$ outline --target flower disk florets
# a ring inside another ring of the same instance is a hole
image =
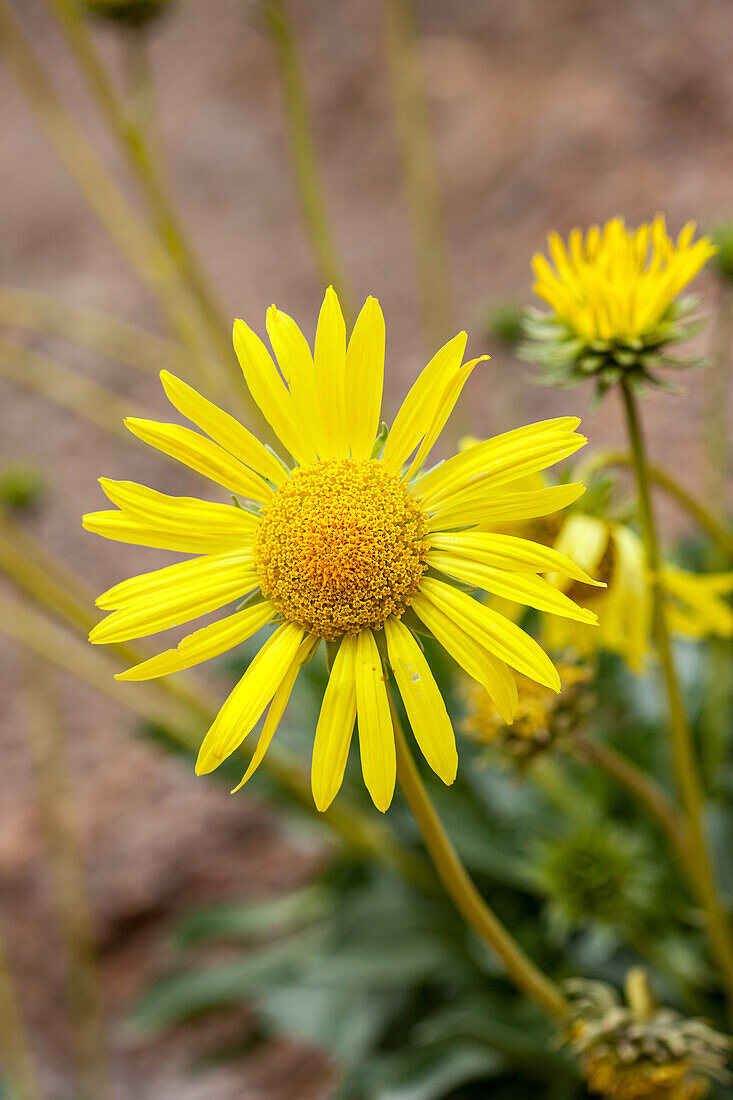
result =
[[[278,490],[267,509],[254,542],[254,558],[264,595],[273,601],[282,617],[329,641],[368,628],[379,631],[389,616],[401,616],[412,601],[427,565],[427,522],[418,502],[411,497],[397,477],[385,471],[378,461],[331,460],[298,469]]]

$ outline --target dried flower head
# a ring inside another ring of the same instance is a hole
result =
[[[723,1080],[727,1075],[724,1068],[730,1053],[729,1039],[698,1019],[687,1019],[672,1009],[655,1006],[643,971],[634,968],[627,977],[625,1005],[614,988],[600,982],[577,980],[566,983],[565,990],[569,1000],[569,1014],[564,1039],[577,1053],[590,1091],[612,1100],[699,1100],[707,1094],[712,1080]]]

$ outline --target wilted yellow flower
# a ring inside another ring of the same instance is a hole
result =
[[[622,218],[613,218],[602,229],[593,225],[584,236],[577,227],[570,233],[567,246],[555,232],[548,236],[550,259],[538,253],[533,259],[535,293],[551,307],[552,314],[533,313],[527,319],[527,335],[531,338],[524,350],[527,356],[543,365],[547,383],[566,387],[596,375],[600,394],[623,377],[638,389],[648,382],[660,383],[650,370],[659,365],[683,366],[689,363],[671,360],[662,354],[667,345],[681,342],[693,333],[684,323],[694,303],[678,297],[716,250],[706,236],[694,242],[695,222],[689,222],[675,241],[667,233],[664,217],[660,215],[635,229],[627,229]]]
[[[562,690],[559,695],[523,676],[517,677],[518,705],[511,724],[507,724],[497,711],[486,691],[474,681],[468,681],[466,692],[468,708],[463,727],[465,733],[480,744],[495,747],[508,762],[524,767],[542,753],[555,746],[572,732],[582,714],[588,697],[583,690],[591,679],[592,671],[589,667],[560,661],[556,666],[560,677]]]
[[[730,1052],[729,1040],[699,1019],[686,1019],[673,1010],[655,1006],[642,971],[635,969],[630,972],[626,982],[628,1004],[623,1004],[615,990],[604,983],[578,980],[566,983],[566,991],[569,997],[569,1022],[564,1037],[580,1057],[582,1071],[590,1091],[612,1100],[699,1100],[708,1093],[712,1079],[721,1080],[726,1076],[724,1068]]]
[[[576,418],[564,417],[524,427],[470,448],[424,473],[423,466],[478,358],[463,364],[467,334],[460,333],[435,355],[408,393],[389,432],[380,432],[386,326],[377,300],[367,299],[348,342],[338,298],[329,287],[319,317],[313,354],[295,321],[272,305],[267,314],[267,328],[280,371],[262,342],[241,319],[234,323],[234,345],[250,392],[295,463],[285,462],[230,416],[164,370],[160,376],[170,402],[210,438],[178,425],[131,418],[125,424],[136,436],[244,499],[243,505],[170,497],[134,483],[101,479],[102,489],[119,510],[88,514],[84,527],[106,537],[200,556],[115,585],[96,602],[111,614],[91,632],[92,642],[120,642],[177,626],[238,600],[245,602],[232,614],[185,637],[178,645],[118,675],[121,680],[143,680],[184,669],[235,647],[268,624],[277,624],[219,712],[200,749],[197,773],[211,772],[238,747],[270,706],[245,782],[259,765],[281,718],[299,671],[323,639],[331,644],[332,664],[312,750],[312,787],[317,808],[327,809],[342,783],[356,715],[364,780],[379,810],[389,807],[395,783],[395,746],[383,662],[391,669],[419,745],[430,766],[448,784],[456,776],[457,754],[450,719],[423,652],[408,623],[423,624],[469,674],[483,685],[508,723],[518,704],[511,668],[558,692],[559,674],[540,646],[518,626],[461,590],[465,583],[550,612],[591,624],[596,620],[538,574],[555,571],[592,586],[591,576],[557,551],[511,535],[471,530],[479,522],[524,519],[556,511],[584,491],[580,484],[517,492],[515,482],[572,454],[585,443]]]

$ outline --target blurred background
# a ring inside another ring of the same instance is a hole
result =
[[[588,396],[524,387],[530,369],[509,354],[494,323],[507,304],[531,302],[531,255],[544,247],[546,234],[622,214],[632,224],[663,210],[674,233],[691,217],[705,229],[730,215],[733,203],[733,6],[726,0],[580,2],[576,0],[414,0],[417,46],[432,141],[426,164],[435,171],[445,245],[446,285],[426,286],[425,258],[415,247],[396,98],[390,4],[287,0],[306,84],[325,202],[352,301],[376,294],[388,321],[386,408],[392,412],[434,347],[465,326],[471,355],[490,351],[492,361],[476,373],[448,447],[462,430],[485,436],[529,420],[585,410]],[[103,993],[118,1100],[318,1099],[332,1094],[335,1072],[318,1052],[284,1040],[269,1040],[234,1062],[190,1068],[212,1038],[242,1037],[251,1026],[245,1008],[153,1040],[127,1031],[122,1022],[142,989],[166,961],[166,936],[192,905],[265,896],[307,881],[322,856],[318,841],[283,829],[266,797],[250,788],[231,798],[222,784],[195,779],[191,767],[136,737],[129,711],[68,676],[56,692],[101,959]],[[33,484],[24,527],[97,590],[161,563],[160,553],[103,542],[81,530],[81,514],[103,507],[98,475],[147,482],[166,492],[191,493],[194,479],[70,410],[88,379],[120,395],[108,408],[110,422],[124,413],[168,416],[156,377],[53,335],[54,326],[15,324],[10,290],[40,294],[163,334],[166,325],[153,299],[84,200],[36,124],[8,66],[0,65],[0,324],[7,339],[42,358],[25,362],[0,343],[0,472],[22,468]],[[175,203],[228,319],[241,315],[260,333],[272,300],[296,317],[310,337],[324,290],[295,185],[276,39],[258,5],[241,0],[179,0],[149,30],[147,45],[156,113],[143,104]],[[28,743],[27,660],[13,641],[0,635],[0,806],[0,923],[48,1097],[72,1097],[63,968],[51,898],[43,828]],[[43,66],[104,164],[138,204],[118,151],[43,0],[16,0],[15,7]],[[647,410],[651,452],[694,486],[703,475],[698,396],[684,400],[661,394]],[[90,28],[106,63],[123,84],[136,62],[118,28],[98,20]],[[620,412],[613,398],[583,425],[594,446],[622,444]],[[71,373],[44,396],[44,356],[62,361]],[[697,287],[712,307],[717,286],[705,275]],[[667,532],[678,531],[678,512],[663,512]],[[208,676],[219,699],[230,680]],[[161,344],[157,366],[169,366]]]

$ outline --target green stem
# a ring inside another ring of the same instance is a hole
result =
[[[195,352],[201,372],[207,371],[208,362],[200,343],[197,306],[180,282],[179,275],[168,254],[132,209],[123,193],[109,175],[81,130],[62,104],[31,47],[21,24],[8,0],[0,0],[0,52],[5,58],[38,123],[89,205],[143,281],[155,294],[166,317],[183,342]],[[205,377],[206,381],[216,386],[216,379]]]
[[[633,392],[626,384],[621,386],[638,492],[640,513],[653,602],[653,625],[655,645],[663,674],[668,699],[672,756],[678,789],[687,820],[687,834],[691,865],[695,870],[695,883],[699,900],[706,913],[710,938],[725,978],[729,993],[733,999],[733,945],[724,912],[718,898],[712,863],[703,824],[704,796],[690,727],[675,666],[664,607],[664,592],[661,582],[661,561],[656,525],[653,512],[643,433]]]
[[[8,1082],[19,1100],[42,1100],[43,1096],[37,1074],[25,1024],[18,1000],[2,937],[0,935],[0,1020],[3,1024],[0,1028],[0,1052],[3,1068],[7,1075]]]
[[[76,1050],[77,1069],[82,1100],[103,1100],[110,1095],[110,1077],[107,1057],[106,1027],[96,954],[94,924],[74,809],[64,742],[48,667],[34,659],[27,661],[27,689],[26,698],[28,739],[33,765],[59,927],[66,954],[66,982]]]
[[[284,0],[264,0],[263,8],[266,22],[273,44],[283,93],[286,119],[293,162],[295,180],[304,217],[315,255],[321,278],[337,291],[346,319],[353,318],[353,308],[343,266],[340,259],[326,210],[307,98],[304,77],[298,53],[294,29]]]
[[[416,270],[421,292],[423,319],[431,350],[444,344],[452,336],[450,284],[438,184],[432,150],[431,133],[420,62],[417,34],[412,0],[384,0],[384,11],[387,53],[401,154],[411,220]]]
[[[550,1015],[557,1018],[562,1017],[566,1007],[564,999],[557,987],[529,959],[481,896],[468,875],[442,825],[420,776],[409,748],[394,705],[390,699],[396,741],[397,763],[397,777],[406,800],[417,822],[436,871],[453,902],[466,921],[482,940],[496,952],[514,983]]]

